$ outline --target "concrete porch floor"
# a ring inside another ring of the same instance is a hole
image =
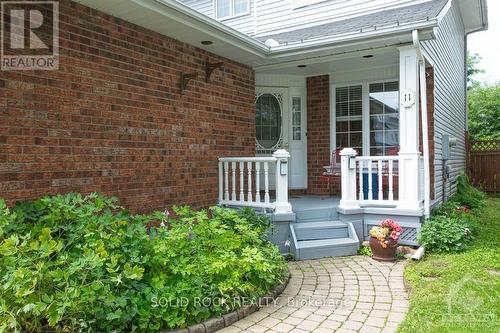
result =
[[[292,206],[292,210],[296,213],[297,211],[301,211],[313,209],[321,209],[330,208],[335,209],[339,206],[340,198],[338,197],[329,196],[307,195],[294,195],[289,198],[289,201]]]

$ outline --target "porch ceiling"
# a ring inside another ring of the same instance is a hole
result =
[[[395,47],[383,47],[385,48],[371,49],[332,56],[319,57],[266,66],[261,66],[256,68],[256,73],[269,74],[297,75],[306,76],[311,76],[330,73],[361,71],[385,67],[398,66],[399,62],[399,50]],[[300,66],[306,65],[306,67],[297,67]]]

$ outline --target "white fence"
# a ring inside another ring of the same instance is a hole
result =
[[[422,204],[425,200],[424,193],[423,158],[414,153],[392,156],[357,156],[355,149],[345,148],[340,152],[341,158],[341,173],[342,195],[339,207],[345,209],[354,209],[362,207],[379,207],[396,208],[417,210],[423,208]]]
[[[223,157],[219,158],[219,204],[227,206],[243,206],[257,208],[267,208],[272,209],[277,213],[286,213],[291,212],[291,206],[288,202],[288,164],[289,153],[285,150],[277,150],[272,156],[266,157]],[[273,201],[269,191],[274,188],[275,190],[275,197]],[[275,173],[275,177],[270,177],[271,172]],[[271,180],[275,184],[270,184]]]
[[[378,204],[385,205],[396,205],[397,197],[397,188],[394,187],[398,184],[399,156],[360,156],[355,158],[355,162],[358,181],[359,179],[358,193],[357,197],[361,205],[374,205]]]
[[[270,200],[269,172],[270,168],[275,168],[276,162],[276,158],[272,157],[234,157],[230,158],[219,158],[219,203],[225,205],[235,205],[270,208],[274,207]],[[263,177],[263,184],[260,183]]]

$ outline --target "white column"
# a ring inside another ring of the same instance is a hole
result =
[[[417,210],[422,208],[419,198],[420,179],[419,166],[419,99],[418,64],[417,52],[414,46],[407,46],[399,48],[400,56],[400,118],[399,123],[400,127],[399,178],[399,199],[398,208],[404,209]]]
[[[288,160],[290,156],[289,152],[283,149],[279,149],[273,153],[273,157],[275,157],[277,161],[276,162],[276,201],[274,202],[275,210],[275,214],[288,213],[292,213],[292,207],[288,200]]]
[[[350,148],[345,148],[340,151],[341,161],[341,198],[339,208],[346,209],[355,208],[359,208],[358,202],[356,199],[356,164],[354,160],[351,165],[350,160],[356,157],[357,153],[354,149]]]

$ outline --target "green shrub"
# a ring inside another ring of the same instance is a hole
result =
[[[424,223],[420,232],[418,241],[429,252],[459,252],[464,250],[473,238],[473,234],[475,222],[471,214],[455,212],[456,213],[444,214],[439,214],[432,217]]]
[[[18,204],[10,210],[0,200],[0,331],[38,332],[45,330],[64,332],[153,332],[163,328],[182,327],[229,311],[239,306],[241,297],[257,298],[282,281],[286,266],[277,248],[265,239],[266,229],[264,218],[247,211],[241,212],[219,208],[211,208],[211,216],[205,211],[194,212],[187,207],[175,209],[176,217],[167,219],[163,213],[156,212],[150,215],[132,215],[117,205],[115,200],[95,194],[89,195],[70,194],[42,198],[33,202]],[[146,225],[166,220],[166,227],[146,229]]]
[[[471,185],[469,180],[467,176],[463,173],[457,177],[457,191],[456,195],[452,197],[452,200],[455,201],[472,209],[479,209],[484,207],[485,203],[486,195],[482,192]]]

